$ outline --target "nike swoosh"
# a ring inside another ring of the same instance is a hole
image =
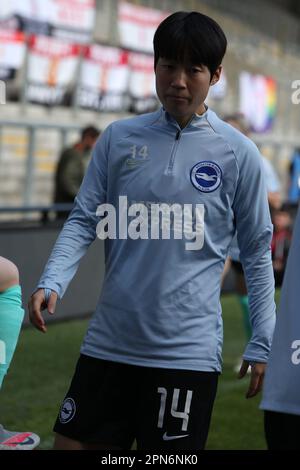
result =
[[[29,436],[26,440],[19,444],[22,445],[30,445],[34,444],[35,441],[31,438]]]
[[[172,436],[168,436],[166,432],[165,432],[163,436],[163,440],[167,441],[177,439],[183,438],[189,436],[188,434],[184,435],[178,435]]]
[[[35,441],[32,438],[28,437],[27,436],[26,440],[25,440],[21,442],[10,442],[9,446],[10,445],[18,445],[22,446],[26,445],[30,445],[34,444]]]

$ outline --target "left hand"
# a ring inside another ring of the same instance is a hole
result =
[[[257,395],[261,391],[263,383],[266,365],[266,363],[262,363],[256,362],[252,363],[251,367],[249,361],[243,360],[238,376],[239,379],[242,379],[246,374],[250,365],[251,369],[251,373],[250,384],[248,390],[246,394],[246,398],[251,398]]]

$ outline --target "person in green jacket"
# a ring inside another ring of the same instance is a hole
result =
[[[72,203],[81,185],[93,146],[101,132],[95,126],[88,126],[83,129],[81,135],[81,139],[72,146],[64,149],[63,150],[60,156],[56,170],[55,179],[55,188],[54,203]],[[68,215],[68,212],[61,212],[57,215],[65,217]]]

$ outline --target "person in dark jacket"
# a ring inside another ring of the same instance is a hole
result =
[[[64,148],[60,156],[56,170],[55,179],[55,188],[54,203],[73,203],[75,197],[81,185],[90,157],[91,151],[100,133],[100,132],[95,126],[88,126],[83,129],[81,135],[81,139],[71,147]],[[69,212],[61,212],[57,215],[63,218],[67,216]]]

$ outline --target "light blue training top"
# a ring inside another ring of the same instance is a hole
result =
[[[300,312],[299,308],[300,296],[299,284],[300,280],[300,212],[298,209],[298,214],[296,220],[283,283],[277,321],[269,361],[267,366],[261,405],[262,409],[293,414],[300,415]]]
[[[133,233],[137,224],[136,219],[119,214],[119,197],[127,198],[129,208],[135,203],[143,203],[147,208],[164,203],[168,208],[176,203],[183,207],[183,214],[193,208],[192,224],[187,224],[182,239],[178,238],[178,220],[171,225],[171,239],[163,239],[164,224],[159,223],[160,235],[157,239],[126,238],[122,228],[120,239],[105,239],[105,276],[100,298],[81,348],[82,353],[98,358],[137,365],[205,371],[220,371],[223,333],[220,298],[221,277],[230,242],[236,229],[248,286],[250,311],[253,334],[243,356],[250,361],[267,362],[275,320],[274,285],[270,247],[272,231],[260,153],[250,140],[221,120],[209,109],[201,116],[195,115],[184,129],[162,108],[156,112],[115,122],[109,125],[96,144],[90,164],[71,213],[56,243],[37,287],[55,290],[61,298],[77,269],[80,260],[96,237],[96,229],[101,217],[95,213],[101,203],[111,203],[116,209],[116,227],[121,219]],[[199,237],[198,249],[188,250],[186,245],[191,242],[191,227],[196,229]],[[144,236],[149,228],[143,226],[141,230]]]
[[[281,186],[277,175],[271,163],[262,155],[261,155],[264,174],[267,190],[267,192],[280,192]],[[237,237],[236,233],[229,248],[229,255],[233,261],[240,261],[240,251],[238,246]]]

